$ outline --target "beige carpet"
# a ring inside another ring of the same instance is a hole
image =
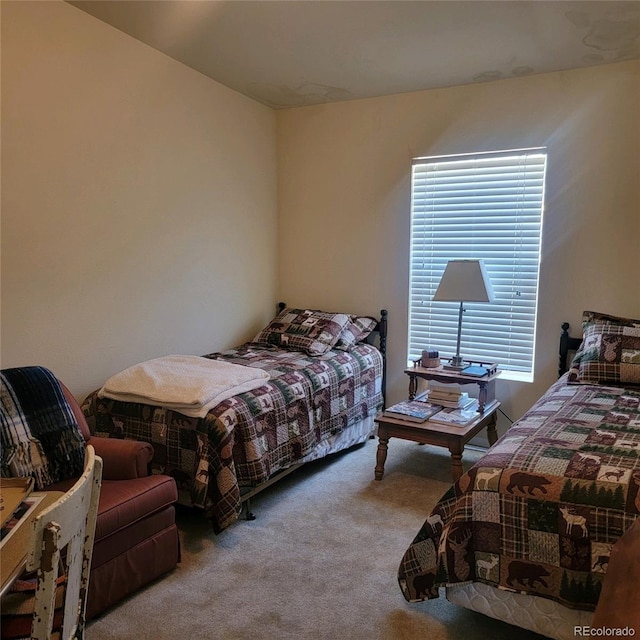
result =
[[[178,514],[183,554],[177,569],[89,625],[86,640],[113,638],[191,640],[207,639],[430,640],[537,640],[542,637],[453,605],[443,598],[418,604],[406,603],[395,580],[400,559],[435,503],[451,482],[448,451],[392,439],[383,482],[373,481],[376,446],[374,439],[348,452],[307,465],[254,499],[255,521],[240,521],[216,537],[205,520],[186,510]],[[464,453],[467,465],[478,458],[478,452]]]

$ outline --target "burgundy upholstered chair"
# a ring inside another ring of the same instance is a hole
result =
[[[127,596],[174,568],[180,559],[180,551],[174,504],[177,499],[177,487],[174,479],[164,475],[149,475],[148,468],[154,451],[149,443],[92,436],[80,407],[68,389],[61,385],[86,442],[94,447],[96,455],[103,459],[103,476],[97,518],[86,613],[88,619],[93,618]],[[49,490],[66,490],[73,485],[74,479],[50,485]]]

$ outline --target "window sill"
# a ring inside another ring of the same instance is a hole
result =
[[[501,371],[500,380],[503,380],[530,383],[534,382],[532,373],[510,371]]]

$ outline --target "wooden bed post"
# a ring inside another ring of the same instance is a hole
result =
[[[379,349],[382,355],[383,361],[382,379],[381,386],[383,401],[383,405],[382,409],[386,409],[386,360],[387,338],[387,321],[388,312],[385,308],[380,311],[380,318],[378,327],[379,329],[379,342],[380,344]]]
[[[559,352],[559,362],[558,377],[562,376],[568,369],[568,365],[567,364],[569,351],[574,351],[578,349],[582,341],[578,338],[571,337],[568,332],[570,325],[568,322],[564,322],[561,326],[562,332],[560,337]]]
[[[562,332],[560,337],[559,352],[559,362],[558,377],[562,376],[567,369],[568,342],[569,338],[568,330],[570,326],[568,322],[564,322],[561,326]]]

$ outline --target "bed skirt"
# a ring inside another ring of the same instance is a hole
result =
[[[375,416],[370,416],[329,437],[320,443],[307,455],[300,462],[305,463],[313,460],[320,459],[330,454],[344,450],[361,443],[366,442],[369,438],[374,436],[376,432]]]
[[[245,505],[248,518],[253,519],[249,506],[249,500],[276,481],[309,462],[320,459],[332,454],[347,450],[366,441],[376,435],[376,425],[373,416],[366,418],[339,432],[330,436],[318,444],[315,449],[307,455],[290,466],[279,471],[267,481],[261,485],[253,487],[240,487],[242,501]]]

